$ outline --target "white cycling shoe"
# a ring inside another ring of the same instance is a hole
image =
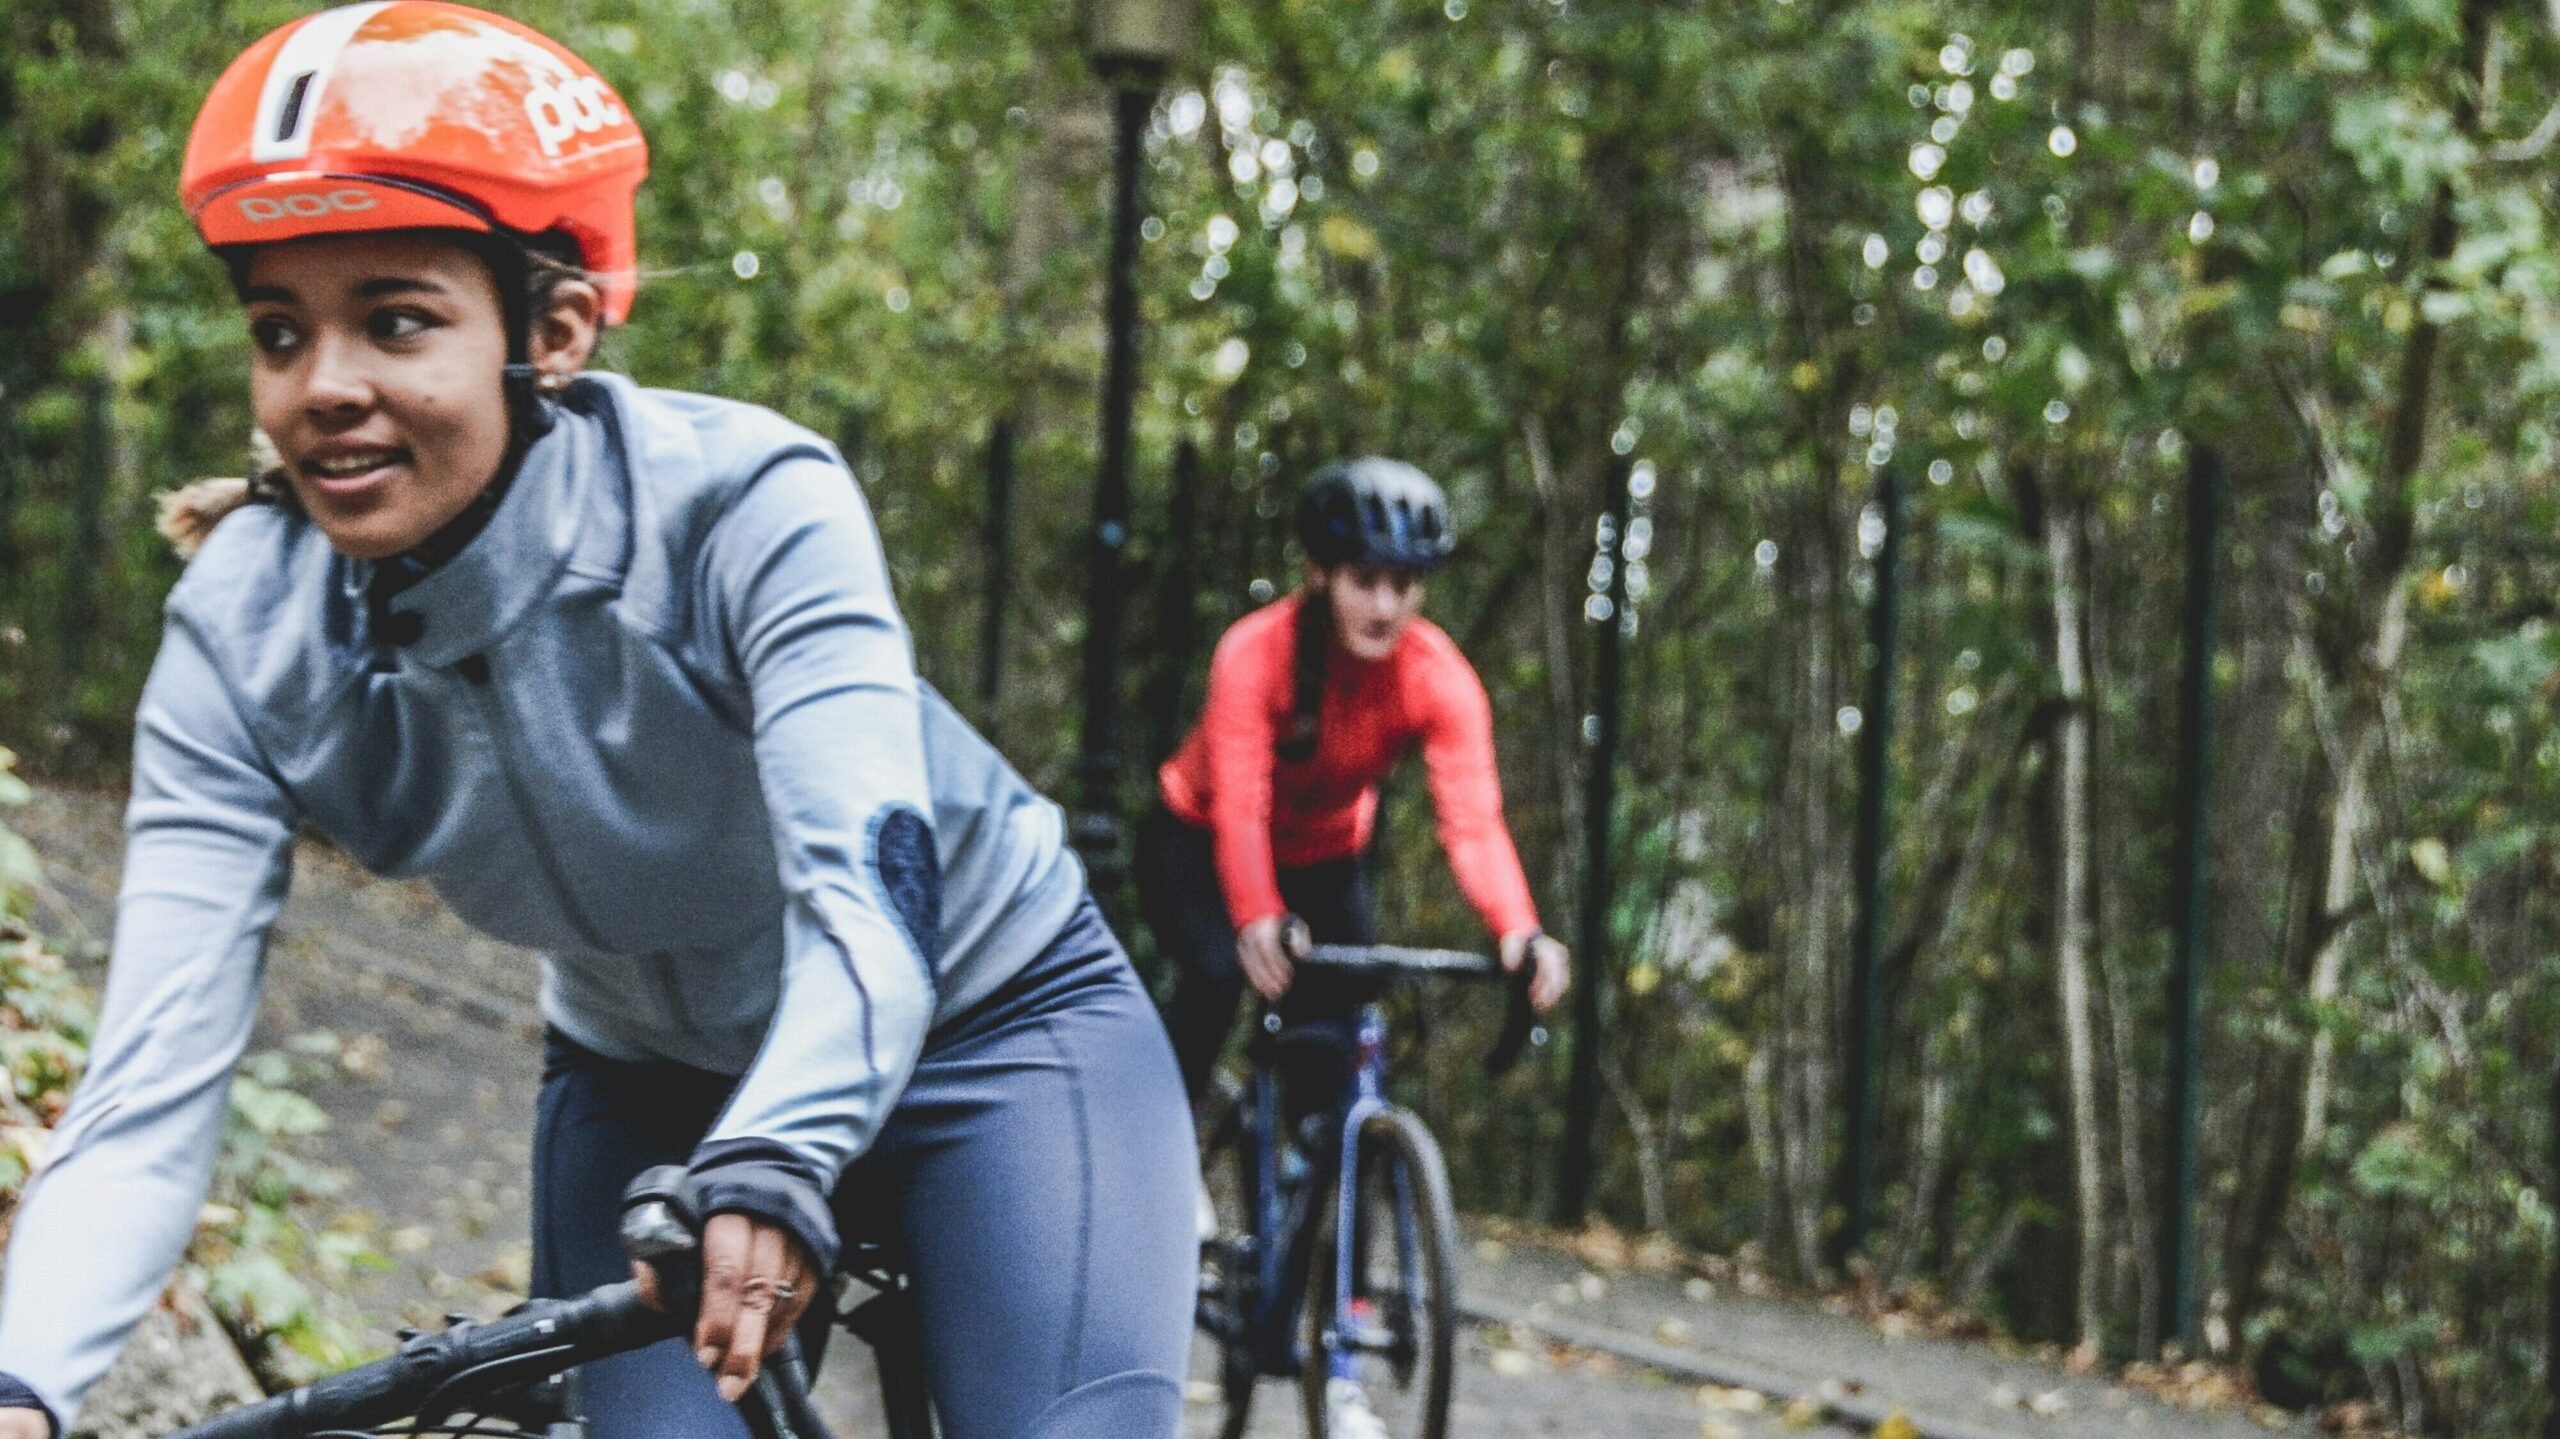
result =
[[[1326,1389],[1327,1427],[1328,1439],[1389,1439],[1389,1432],[1384,1422],[1372,1409],[1361,1384],[1353,1379],[1334,1377],[1328,1379]]]

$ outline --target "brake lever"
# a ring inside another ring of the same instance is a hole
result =
[[[1538,1024],[1530,999],[1530,993],[1537,969],[1534,960],[1524,955],[1523,962],[1505,983],[1508,1005],[1504,1026],[1495,1044],[1485,1057],[1484,1070],[1488,1078],[1498,1078],[1514,1067],[1527,1048],[1546,1044],[1548,1036],[1545,1026]]]
[[[687,1170],[670,1164],[645,1170],[626,1188],[620,1236],[628,1257],[649,1267],[657,1276],[660,1300],[670,1314],[691,1316],[699,1312],[701,1300],[701,1218]],[[811,1380],[796,1333],[760,1365],[758,1378],[736,1405],[755,1439],[800,1439],[825,1433],[809,1398]]]
[[[693,1316],[701,1307],[700,1222],[693,1199],[689,1174],[682,1166],[664,1165],[642,1171],[626,1189],[620,1234],[627,1256],[649,1267],[657,1277],[660,1302],[670,1315]]]

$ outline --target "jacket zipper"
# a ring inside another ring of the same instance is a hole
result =
[[[584,913],[549,843],[538,813],[512,762],[512,749],[501,701],[494,687],[483,682],[469,686],[479,693],[496,763],[522,823],[528,844],[553,891],[569,924],[595,953],[609,955],[615,952]]]

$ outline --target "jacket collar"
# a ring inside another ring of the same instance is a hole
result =
[[[585,488],[593,481],[610,442],[605,422],[594,412],[606,402],[602,387],[583,382],[565,396],[556,425],[527,450],[513,479],[480,532],[430,572],[399,590],[388,603],[376,641],[397,646],[405,657],[441,668],[488,650],[554,589],[579,540]],[[369,580],[371,566],[359,564],[353,582],[360,596]]]

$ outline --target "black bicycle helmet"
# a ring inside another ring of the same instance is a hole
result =
[[[1436,568],[1454,548],[1454,530],[1441,487],[1416,466],[1394,459],[1366,457],[1326,465],[1309,478],[1300,495],[1297,517],[1298,534],[1307,557],[1319,565],[1370,564],[1427,571]]]

